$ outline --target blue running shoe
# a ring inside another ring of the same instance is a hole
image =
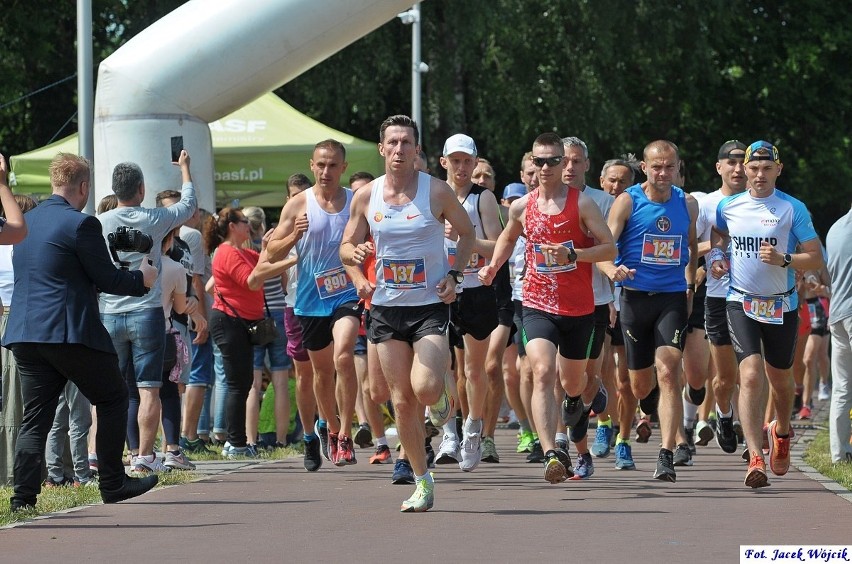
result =
[[[409,462],[403,459],[398,459],[395,464],[392,479],[392,484],[415,484],[415,478],[413,470]]]
[[[610,452],[610,444],[613,433],[613,430],[611,426],[607,426],[599,425],[596,430],[594,441],[590,448],[590,452],[596,457],[602,458],[608,456]]]
[[[569,479],[574,480],[582,480],[590,478],[594,473],[593,459],[590,453],[585,453],[578,456],[576,464],[573,469],[574,475]]]
[[[621,442],[623,443],[617,443],[615,447],[615,468],[621,470],[635,470],[635,464],[632,457],[632,450],[630,444]]]

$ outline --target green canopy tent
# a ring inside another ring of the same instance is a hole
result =
[[[270,92],[231,114],[210,124],[213,146],[217,204],[226,205],[237,199],[240,205],[254,205],[264,207],[277,207],[282,206],[287,177],[300,171],[313,180],[308,166],[316,142],[331,138],[340,141],[346,147],[348,166],[343,182],[355,171],[367,171],[377,175],[383,172],[383,164],[375,143],[359,139],[331,128],[306,116]],[[78,153],[78,141],[76,134],[41,148],[12,158],[11,163],[13,189],[19,193],[42,194],[50,192],[48,169],[49,162],[59,152]]]

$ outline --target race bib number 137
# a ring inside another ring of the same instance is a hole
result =
[[[382,265],[385,287],[398,290],[406,290],[426,288],[425,261],[422,257],[413,259],[382,259]]]

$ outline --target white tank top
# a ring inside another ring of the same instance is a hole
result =
[[[401,206],[391,206],[385,202],[383,196],[385,175],[374,180],[367,217],[376,251],[376,285],[371,304],[378,306],[421,306],[440,302],[437,293],[436,286],[449,269],[444,246],[444,225],[433,216],[430,203],[431,190],[430,185],[431,177],[424,173],[418,173],[417,191],[413,201]]]
[[[467,263],[456,262],[456,250],[457,242],[449,239],[445,238],[445,245],[450,268],[461,271],[464,275],[464,281],[458,291],[468,288],[474,288],[482,286],[478,276],[479,270],[487,264],[486,258],[478,253],[472,252]],[[474,184],[466,197],[461,203],[468,215],[475,229],[475,236],[478,240],[486,238],[479,210],[479,203],[480,195],[485,188]]]

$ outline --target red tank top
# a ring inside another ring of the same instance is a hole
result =
[[[532,191],[528,198],[525,220],[526,250],[525,254],[527,269],[523,284],[523,305],[561,316],[582,316],[595,312],[591,263],[581,262],[558,265],[540,251],[540,244],[560,244],[577,249],[592,247],[595,241],[581,229],[578,203],[580,191],[568,188],[564,209],[558,215],[546,215],[538,209],[537,201],[539,190]]]

